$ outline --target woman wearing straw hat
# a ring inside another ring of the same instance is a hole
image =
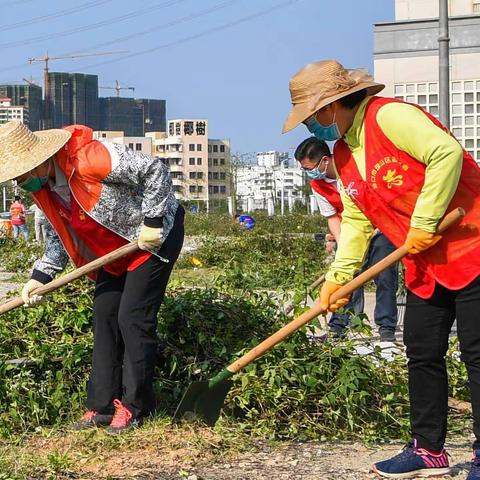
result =
[[[330,297],[339,287],[349,281],[360,267],[375,226],[380,229],[395,246],[405,244],[410,254],[404,261],[406,267],[407,305],[404,323],[404,339],[408,361],[412,440],[399,455],[373,465],[372,470],[385,478],[408,478],[441,475],[449,471],[448,457],[444,449],[447,426],[448,384],[445,362],[449,333],[456,317],[462,358],[466,365],[469,377],[474,421],[474,457],[468,480],[480,480],[480,332],[477,315],[480,310],[480,249],[480,170],[473,158],[464,151],[456,139],[433,117],[418,106],[393,99],[373,96],[384,88],[361,70],[347,70],[336,61],[328,60],[310,64],[301,69],[289,82],[293,108],[283,127],[284,133],[302,123],[319,139],[336,142],[334,152],[335,166],[341,182],[341,193],[344,209],[341,227],[342,233],[335,260],[328,271],[320,296],[320,305],[334,311],[349,300],[344,298],[331,305]],[[437,224],[444,214],[457,207],[464,207],[466,214],[460,225],[439,236],[435,234]]]
[[[44,212],[50,223],[43,257],[35,262],[31,278],[22,289],[22,297],[26,305],[33,305],[42,299],[32,293],[35,288],[52,280],[54,276],[65,268],[70,257],[78,267],[138,238],[139,251],[100,269],[94,277],[96,281],[93,310],[94,330],[93,365],[88,390],[87,411],[76,427],[107,425],[112,432],[119,432],[139,425],[154,408],[153,374],[156,351],[156,318],[171,271],[183,244],[183,209],[175,199],[168,169],[160,160],[131,150],[122,145],[93,140],[91,128],[77,125],[58,130],[32,132],[20,122],[10,122],[0,126],[0,183],[14,178],[21,188],[32,193],[34,201]]]

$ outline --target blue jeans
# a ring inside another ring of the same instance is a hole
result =
[[[381,272],[374,280],[376,287],[376,303],[374,311],[374,319],[380,333],[389,331],[394,332],[398,321],[397,314],[396,293],[398,286],[398,264],[395,265]],[[352,313],[356,315],[364,312],[364,292],[363,288],[358,288],[352,295],[350,302],[343,308],[341,312],[335,312],[331,317],[329,321],[329,329],[334,333],[339,335],[343,334],[346,328],[350,324]],[[362,267],[362,272],[381,260],[394,251],[395,247],[391,243],[383,234],[379,233],[372,238],[365,262]]]
[[[26,223],[19,225],[12,225],[13,235],[14,239],[18,238],[19,234],[21,233],[26,241],[28,241],[29,235],[28,227]]]

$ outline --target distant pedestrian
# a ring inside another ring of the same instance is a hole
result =
[[[254,218],[252,216],[248,215],[241,215],[237,214],[236,213],[235,218],[243,229],[246,230],[251,230],[255,227],[256,223]]]
[[[35,238],[36,242],[45,243],[46,239],[47,228],[49,223],[43,212],[41,208],[34,204],[29,209],[34,212],[34,218]]]
[[[21,233],[26,241],[28,241],[29,235],[28,227],[26,223],[26,219],[25,208],[21,201],[21,197],[17,195],[14,198],[14,202],[11,204],[10,209],[11,222],[13,231],[13,238],[17,239],[20,233]]]

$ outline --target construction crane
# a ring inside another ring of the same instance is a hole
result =
[[[28,60],[30,64],[37,62],[45,62],[44,71],[44,104],[45,108],[44,113],[45,123],[44,127],[49,129],[49,101],[50,99],[48,75],[49,71],[49,61],[53,60],[83,58],[84,57],[109,55],[113,54],[128,53],[127,51],[117,51],[111,52],[91,53],[77,54],[58,56],[49,56],[48,51],[46,51],[45,56],[38,58],[29,58]]]
[[[30,77],[30,80],[23,77],[22,79],[29,85],[38,86],[38,85],[32,77]]]
[[[120,91],[123,90],[130,90],[133,92],[135,91],[135,87],[121,87],[119,81],[117,80],[115,80],[115,87],[108,87],[102,86],[98,87],[101,89],[105,89],[116,90],[116,96],[119,97],[120,95]]]

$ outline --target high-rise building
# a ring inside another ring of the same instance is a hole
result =
[[[142,109],[143,117],[144,133],[151,132],[166,132],[166,101],[158,99],[135,99],[135,103]]]
[[[438,60],[439,12],[439,0],[395,0],[395,21],[375,24],[375,49],[374,54],[375,80],[386,84],[386,88],[380,95],[396,97],[420,105],[435,116],[439,115],[439,64]],[[480,163],[480,0],[449,0],[450,71],[450,107],[451,131],[473,157]]]
[[[82,124],[97,130],[99,126],[98,76],[79,73],[53,72],[49,72],[48,77],[48,92],[46,96],[44,115],[45,115],[45,123],[48,128],[61,128],[67,125],[74,124]]]
[[[11,106],[24,107],[28,112],[29,121],[28,122],[29,128],[35,131],[41,129],[41,122],[43,105],[42,96],[42,88],[39,86],[31,84],[26,85],[18,84],[9,84],[7,85],[0,85],[0,97],[5,97],[10,98]]]
[[[133,98],[113,97],[100,97],[99,101],[100,109],[100,130],[107,131],[123,131],[125,136],[129,136],[136,137],[144,135],[144,108],[140,107]]]

